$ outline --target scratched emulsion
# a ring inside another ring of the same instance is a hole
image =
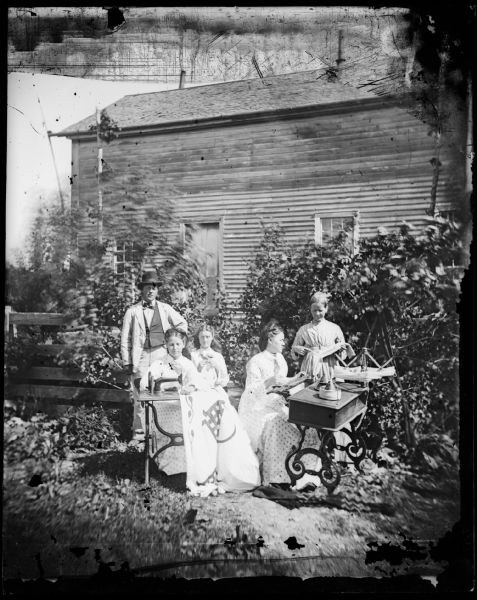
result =
[[[11,9],[8,63],[11,70],[106,79],[132,79],[167,82],[177,80],[181,70],[185,70],[187,83],[208,83],[323,68],[325,77],[336,77],[335,70],[339,65],[342,80],[352,85],[366,85],[381,93],[396,92],[412,68],[415,49],[409,42],[408,26],[403,9],[305,8],[260,8],[174,8],[124,9],[121,15],[98,9],[36,9],[35,15],[19,9]]]
[[[433,188],[429,195],[429,213],[435,208],[435,190],[439,182],[440,134],[444,132],[467,158],[470,170],[470,148],[464,134],[468,117],[466,98],[472,54],[472,29],[475,18],[472,8],[432,9],[432,16],[419,7],[410,11],[400,8],[294,7],[125,8],[108,11],[102,8],[33,8],[29,9],[9,8],[8,71],[43,73],[95,79],[153,81],[178,84],[181,71],[185,71],[186,85],[256,78],[319,68],[323,78],[382,95],[411,93],[410,110],[429,126],[429,133],[436,140],[433,154],[428,159],[434,170]],[[369,541],[366,564],[380,564],[383,573],[392,575],[394,566],[430,558],[444,565],[440,580],[444,587],[468,572],[469,523],[464,517],[450,532],[434,545],[413,539],[412,532],[402,536],[400,543]],[[311,544],[303,544],[306,524],[302,524],[301,535],[277,538],[292,551]],[[473,479],[472,465],[464,461],[462,465],[464,497]],[[73,545],[68,551],[80,560],[91,548]],[[98,548],[93,557],[104,574],[112,563],[104,561]],[[464,427],[461,433],[462,448],[467,449],[471,441],[468,428]],[[198,513],[196,507],[187,513],[187,522],[193,523]],[[144,495],[144,512],[150,512],[151,499]],[[40,574],[44,569],[39,553],[34,555]],[[259,538],[263,547],[270,543],[270,534]],[[464,422],[469,423],[467,408],[463,405]],[[266,522],[268,514],[262,514],[262,523]],[[467,239],[463,250],[469,252]]]

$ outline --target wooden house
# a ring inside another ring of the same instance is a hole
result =
[[[425,224],[435,178],[436,143],[429,127],[400,105],[397,99],[377,96],[328,79],[320,70],[167,91],[126,96],[105,109],[121,129],[119,137],[104,148],[105,160],[117,170],[147,169],[149,190],[143,207],[161,201],[161,190],[171,190],[181,229],[192,223],[197,225],[194,235],[206,252],[204,272],[212,289],[217,278],[233,299],[244,289],[248,264],[262,235],[262,223],[279,222],[291,243],[310,239],[321,244],[344,225],[351,225],[354,238],[375,234],[380,225],[392,230],[404,220],[418,228]],[[57,134],[72,139],[72,202],[77,203],[93,201],[97,194],[97,142],[93,115]],[[463,201],[465,161],[454,145],[441,141],[436,199],[439,211],[452,211]],[[125,259],[124,248],[117,243],[118,264]],[[121,198],[114,198],[117,210],[121,210]]]

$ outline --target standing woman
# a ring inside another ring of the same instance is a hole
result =
[[[292,354],[294,358],[303,357],[301,364],[301,371],[313,378],[319,380],[323,377],[328,381],[333,374],[333,370],[336,363],[336,357],[332,355],[323,359],[319,357],[318,352],[339,343],[345,348],[345,340],[341,328],[336,324],[326,319],[328,308],[328,298],[325,293],[317,292],[311,297],[310,308],[312,321],[299,328],[292,346]]]
[[[283,330],[276,321],[271,321],[262,329],[259,339],[259,347],[261,351],[249,360],[246,367],[247,375],[245,388],[239,404],[239,414],[251,441],[252,447],[259,457],[262,484],[290,484],[290,479],[285,467],[285,460],[293,445],[298,446],[300,434],[296,426],[288,421],[288,408],[283,397],[270,391],[274,385],[281,385],[294,379],[287,377],[288,366],[282,354],[285,341]],[[318,476],[305,474],[296,484],[297,489],[302,489],[309,484],[316,486],[321,484]],[[315,430],[307,430],[305,440],[306,447],[319,447],[318,438]],[[315,458],[304,456],[303,461],[307,468],[318,470]]]

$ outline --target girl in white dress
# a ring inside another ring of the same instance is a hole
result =
[[[260,484],[258,461],[252,449],[247,435],[224,390],[220,386],[212,387],[208,378],[198,372],[192,361],[183,356],[182,352],[187,342],[187,335],[178,329],[169,329],[165,335],[166,345],[169,357],[167,366],[161,360],[151,365],[149,372],[154,378],[167,376],[167,369],[171,369],[178,377],[180,385],[180,407],[187,474],[186,485],[191,494],[204,497],[228,491],[245,491],[253,489]]]
[[[247,373],[246,385],[239,404],[239,414],[250,438],[251,444],[260,461],[262,485],[279,484],[290,484],[290,478],[285,467],[286,458],[292,447],[299,445],[300,433],[296,426],[288,421],[288,409],[283,396],[269,391],[276,385],[282,385],[295,379],[287,376],[288,366],[282,354],[285,342],[283,330],[275,320],[264,327],[260,335],[259,344],[261,351],[249,360],[246,367]],[[317,486],[321,483],[318,476],[306,474],[297,481],[296,488],[301,490],[309,484]],[[315,430],[310,428],[306,433],[304,446],[318,448],[318,437]],[[315,457],[305,455],[303,462],[307,468],[318,470]]]
[[[343,333],[340,327],[324,318],[328,310],[328,298],[325,293],[317,292],[311,298],[310,310],[313,320],[299,328],[292,346],[292,355],[297,358],[302,355],[301,370],[315,380],[323,379],[327,384],[334,376],[334,370],[337,360],[335,354],[322,358],[318,355],[319,351],[338,344],[342,345],[341,355],[344,356],[346,345]],[[335,432],[334,436],[337,443],[343,446],[347,444],[347,439],[344,433]],[[346,461],[346,453],[342,451],[336,451],[335,458],[339,461]]]
[[[209,381],[211,387],[223,390],[229,382],[229,377],[225,361],[221,353],[213,349],[214,339],[214,329],[209,324],[204,324],[196,333],[194,337],[195,350],[191,352],[191,359],[198,371],[205,378]]]
[[[292,355],[296,358],[302,355],[301,371],[313,378],[320,380],[323,376],[327,382],[333,375],[333,368],[336,363],[336,357],[332,355],[325,358],[319,356],[319,351],[341,343],[345,348],[345,342],[343,332],[339,326],[329,321],[325,317],[328,310],[328,299],[326,294],[319,292],[312,295],[310,309],[313,320],[299,328],[292,346]]]

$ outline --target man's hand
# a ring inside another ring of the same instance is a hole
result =
[[[134,371],[133,370],[133,365],[131,364],[126,364],[128,365],[123,365],[123,369],[126,374],[130,376],[131,375],[132,375]]]

